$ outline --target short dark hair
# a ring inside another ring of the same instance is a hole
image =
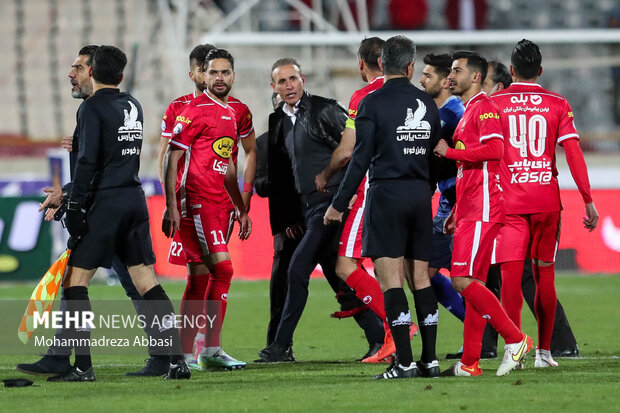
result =
[[[453,59],[450,54],[431,54],[426,55],[422,61],[427,65],[433,66],[435,68],[435,72],[442,78],[446,78],[451,71],[451,67]]]
[[[387,40],[382,51],[382,61],[384,74],[389,75],[397,75],[404,74],[408,65],[415,60],[416,51],[416,47],[413,41],[404,36],[394,36]]]
[[[212,60],[217,59],[224,59],[228,60],[230,64],[233,71],[234,71],[234,58],[227,50],[215,48],[207,53],[204,62],[206,68]]]
[[[496,60],[492,60],[494,61],[489,61],[489,67],[493,69],[493,73],[492,80],[494,84],[502,84],[505,89],[510,86],[512,82],[512,78],[510,74],[509,69],[502,63]]]
[[[92,57],[93,78],[99,83],[110,85],[117,85],[122,81],[123,71],[127,63],[127,57],[120,49],[114,46],[102,45],[95,52]]]
[[[88,56],[86,63],[87,67],[92,65],[92,57],[97,49],[100,47],[96,45],[88,45],[83,47],[82,47],[77,55],[81,55]]]
[[[276,61],[272,66],[271,72],[272,72],[277,68],[283,66],[289,65],[293,65],[297,66],[300,70],[301,73],[301,66],[296,59],[287,57],[284,58],[281,58]]]
[[[189,56],[189,61],[190,69],[193,63],[200,65],[204,64],[205,59],[208,54],[211,50],[216,49],[215,45],[207,44],[199,45],[194,48],[191,52]]]
[[[370,69],[375,71],[379,71],[380,69],[378,61],[381,56],[382,50],[386,42],[382,39],[378,37],[371,37],[369,38],[365,38],[361,43],[358,50],[358,55]]]
[[[542,60],[542,55],[538,46],[529,40],[523,39],[516,45],[512,52],[511,59],[511,63],[516,73],[521,77],[525,79],[531,79],[537,76]]]
[[[481,73],[481,78],[480,83],[482,84],[486,78],[487,73],[488,69],[488,63],[486,59],[479,53],[474,51],[466,51],[462,50],[453,52],[451,56],[453,60],[463,59],[467,59],[467,66],[470,71],[475,72],[477,71]]]

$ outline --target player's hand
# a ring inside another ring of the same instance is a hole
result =
[[[324,193],[329,193],[326,189],[327,183],[328,185],[329,180],[324,173],[325,172],[320,172],[315,178],[315,184],[317,188],[318,191]]]
[[[242,192],[241,194],[243,203],[245,207],[245,211],[248,213],[249,213],[251,204],[251,200],[253,193],[249,192]]]
[[[47,194],[46,198],[43,203],[39,203],[39,212],[40,212],[47,208],[58,208],[62,203],[62,188],[58,186],[48,187],[43,188],[43,193]]]
[[[445,140],[441,139],[437,144],[435,148],[434,147],[434,152],[437,156],[441,157],[445,157],[449,146]]]
[[[287,237],[294,240],[298,240],[302,238],[304,234],[304,228],[300,225],[302,224],[295,224],[286,228],[285,232]]]
[[[598,221],[599,216],[595,207],[594,203],[589,203],[585,205],[586,214],[587,216],[583,218],[584,227],[591,232],[597,227]]]
[[[324,225],[330,225],[328,224],[338,223],[342,222],[343,213],[342,212],[338,212],[331,204],[324,215],[324,219],[323,221]]]
[[[450,214],[445,220],[443,224],[443,233],[446,234],[453,234],[455,230],[455,217],[454,212],[451,212]]]
[[[348,207],[349,210],[353,209],[353,207],[357,199],[357,194],[354,194],[349,202]]]
[[[47,208],[44,216],[44,220],[47,221],[53,221],[54,219],[54,217],[58,209],[59,208]]]
[[[179,230],[180,224],[180,216],[177,208],[175,207],[170,208],[166,207],[163,214],[162,221],[162,230],[166,237],[171,238],[175,232]]]
[[[236,216],[237,214],[237,219],[239,223],[239,239],[243,241],[244,240],[248,239],[251,234],[252,230],[252,224],[251,220],[246,212],[237,211]]]
[[[61,147],[67,150],[68,152],[72,152],[73,148],[73,137],[63,137],[61,143]]]

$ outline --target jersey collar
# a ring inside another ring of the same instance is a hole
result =
[[[486,93],[481,91],[482,92],[480,92],[469,99],[465,105],[465,109],[467,109],[471,103],[473,103],[476,101],[480,100],[482,96],[486,96]]]
[[[211,93],[206,89],[205,88],[204,94],[206,94],[208,98],[214,102],[214,103],[219,105],[224,108],[228,108],[228,104],[224,105],[212,97]]]

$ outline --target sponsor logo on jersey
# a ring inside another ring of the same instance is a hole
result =
[[[182,131],[183,127],[182,123],[178,123],[174,126],[173,130],[173,134],[177,135],[178,134]]]
[[[221,116],[221,119],[226,120],[231,120],[231,117],[227,116]]]
[[[531,95],[530,98],[530,102],[535,105],[540,105],[538,104],[542,103],[542,97],[538,95]]]
[[[466,266],[469,264],[466,262],[453,262],[452,265],[455,266]]]
[[[123,109],[124,115],[124,122],[123,126],[119,127],[118,132],[118,141],[127,141],[132,142],[135,140],[142,140],[142,136],[143,128],[142,123],[138,119],[138,115],[139,115],[137,107],[130,101],[128,101],[130,108],[129,112],[125,109]]]
[[[227,162],[215,159],[213,165],[212,169],[216,172],[220,173],[220,174],[224,175],[226,174],[228,165]]]
[[[407,108],[407,113],[404,121],[404,125],[397,127],[396,133],[397,141],[405,141],[426,140],[430,139],[430,132],[431,128],[429,122],[423,119],[427,114],[427,109],[424,103],[420,99],[416,99],[418,106],[415,111],[411,108]]]
[[[190,124],[192,121],[192,120],[183,116],[177,116],[175,121],[177,122],[181,122],[186,124]]]
[[[161,128],[162,132],[165,131],[166,127],[165,118],[165,116],[161,123]]]
[[[231,155],[234,148],[235,141],[232,137],[224,136],[214,141],[212,147],[215,153],[216,153],[223,158],[228,159]]]
[[[462,141],[458,140],[455,145],[455,149],[463,150],[467,148],[466,147],[464,143]]]
[[[481,114],[479,117],[480,121],[483,121],[487,119],[500,119],[500,117],[498,113],[492,112],[486,112],[488,113]]]

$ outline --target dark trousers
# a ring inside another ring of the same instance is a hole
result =
[[[556,310],[554,326],[551,343],[551,351],[558,350],[562,350],[575,347],[577,343],[563,308],[558,299]],[[525,259],[524,270],[522,280],[522,290],[524,298],[535,318],[534,302],[536,287],[535,281],[533,277],[532,264],[530,259]],[[499,299],[501,288],[501,274],[499,266],[492,266],[489,271],[487,279],[487,286]],[[497,352],[497,332],[487,323],[483,338],[482,352]]]
[[[347,291],[349,296],[361,305],[351,289],[341,280],[337,276],[335,270],[339,237],[341,233],[341,225],[323,225],[323,216],[330,203],[325,202],[308,208],[305,219],[306,223],[306,231],[292,257],[288,269],[288,287],[281,319],[275,337],[275,342],[284,347],[292,345],[293,334],[305,307],[308,296],[308,288],[310,276],[317,264],[321,265],[325,276],[330,285],[335,292]],[[369,342],[379,343],[383,341],[383,328],[381,322],[376,315],[370,314],[373,322],[368,324],[366,311],[363,317],[355,317],[356,321],[365,331]],[[343,300],[339,299],[340,303],[344,305]]]
[[[112,263],[112,267],[116,273],[122,286],[124,289],[127,296],[131,299],[137,314],[144,315],[146,310],[143,307],[143,299],[135,287],[128,272],[127,268],[119,258],[115,256]],[[70,356],[73,349],[64,347],[50,346],[47,352],[47,355],[54,356]],[[64,338],[68,338],[66,330],[59,329],[54,336],[60,341]],[[60,310],[64,312],[67,308],[63,290],[61,294]],[[151,331],[144,330],[150,336]],[[149,348],[149,354],[151,354],[151,348]]]
[[[281,320],[288,289],[288,268],[295,250],[299,244],[300,240],[295,240],[287,237],[284,230],[274,236],[274,254],[270,282],[270,319],[267,332],[267,345],[271,345],[274,342],[278,326]]]

